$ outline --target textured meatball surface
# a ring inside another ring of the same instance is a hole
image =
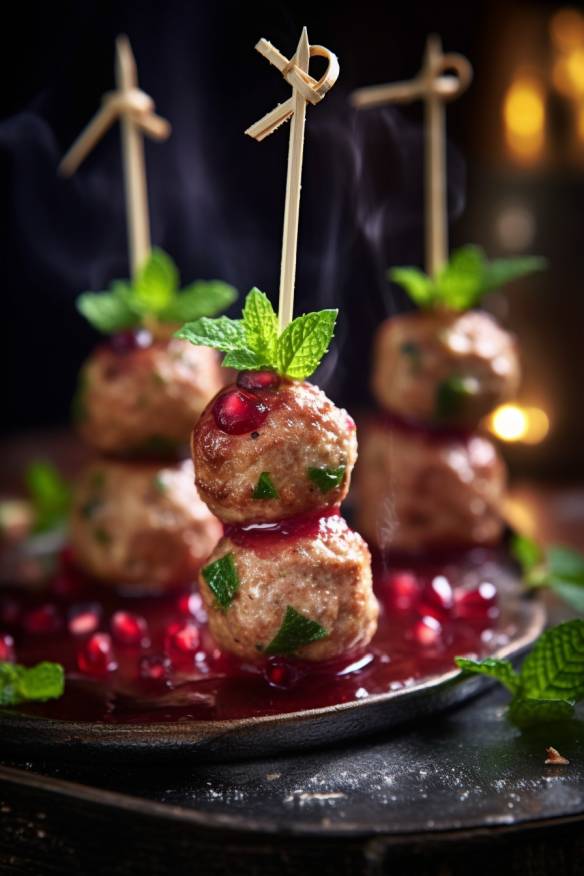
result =
[[[74,496],[71,520],[71,543],[77,564],[89,574],[106,583],[124,590],[142,592],[160,592],[192,580],[222,534],[221,526],[197,495],[193,485],[194,471],[190,460],[168,465],[101,460],[89,464],[79,477]]]
[[[262,550],[240,545],[225,536],[219,543],[208,562],[232,553],[239,580],[239,586],[233,601],[226,611],[221,611],[201,574],[200,587],[208,612],[211,633],[220,647],[246,660],[257,661],[262,659],[261,650],[273,640],[281,626],[288,606],[320,624],[328,632],[326,637],[299,648],[294,656],[311,661],[322,661],[366,647],[375,633],[378,615],[378,605],[372,591],[369,551],[363,539],[349,528],[343,519],[337,516],[328,518],[316,536],[283,540]]]
[[[268,409],[267,415],[260,425],[242,434],[229,434],[218,427],[214,413],[214,402],[209,404],[193,430],[192,447],[198,493],[217,516],[227,522],[276,520],[321,507],[339,505],[348,491],[351,473],[357,454],[355,424],[346,411],[336,407],[319,388],[309,383],[282,381],[277,389],[262,391],[255,394]],[[310,469],[338,470],[340,466],[345,466],[339,485],[323,488],[310,477]],[[260,476],[267,473],[278,497],[272,498],[253,498]]]
[[[437,438],[372,423],[361,429],[361,453],[356,473],[357,527],[369,543],[384,549],[418,551],[426,548],[468,544],[486,545],[496,543],[502,535],[503,525],[501,507],[505,486],[505,467],[492,443],[482,436]]]
[[[82,369],[76,407],[78,425],[82,438],[92,447],[106,454],[172,456],[182,446],[188,445],[191,428],[209,400],[223,384],[217,353],[209,348],[193,346],[187,341],[172,339],[168,341],[154,341],[146,347],[119,352],[111,346],[103,345],[92,354]]]
[[[441,423],[472,428],[497,405],[513,396],[518,389],[520,372],[515,338],[499,326],[491,316],[483,312],[452,313],[427,311],[411,313],[395,317],[381,325],[376,339],[372,391],[381,406],[407,419],[430,423]]]

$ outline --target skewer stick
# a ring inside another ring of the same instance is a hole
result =
[[[170,134],[171,128],[167,121],[154,113],[154,103],[150,97],[138,88],[136,64],[128,38],[120,35],[116,42],[116,78],[117,90],[105,95],[101,109],[82,132],[61,161],[59,168],[60,173],[66,176],[72,175],[113,123],[119,118],[121,122],[121,129],[129,256],[131,272],[134,278],[150,255],[150,231],[143,137],[144,133],[158,140],[166,139]]]
[[[307,30],[303,29],[294,57],[289,61],[266,40],[260,40],[255,48],[277,68],[293,88],[293,96],[247,129],[245,133],[260,141],[270,134],[286,121],[291,119],[289,142],[283,236],[280,275],[280,283],[278,317],[280,331],[284,330],[293,318],[293,307],[297,252],[302,165],[307,101],[313,104],[319,103],[333,85],[339,75],[339,66],[336,56],[323,47],[309,45]],[[317,54],[328,59],[328,69],[318,82],[308,74],[309,59]]]
[[[462,94],[468,87],[472,79],[472,67],[466,58],[457,54],[443,54],[440,38],[433,35],[428,37],[423,67],[420,73],[411,81],[359,89],[352,93],[352,104],[359,108],[379,106],[389,103],[404,103],[419,99],[425,100],[425,235],[426,269],[429,276],[435,276],[448,260],[448,219],[447,208],[445,103]],[[446,74],[451,69],[457,76]]]

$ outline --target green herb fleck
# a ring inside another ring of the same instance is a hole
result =
[[[115,280],[107,292],[94,293],[90,292],[83,293],[77,300],[78,311],[100,332],[108,334],[136,327],[151,319],[164,323],[179,323],[213,315],[228,307],[237,298],[237,293],[231,286],[218,280],[198,281],[179,292],[180,277],[176,266],[173,261],[163,250],[155,248],[133,282]]]
[[[281,626],[276,635],[263,651],[267,655],[291,654],[301,647],[326,637],[328,633],[320,624],[302,614],[291,606],[287,606],[286,612]]]
[[[221,610],[226,611],[233,601],[239,587],[239,580],[232,552],[229,553],[203,568],[202,573],[203,577],[214,596],[217,604]]]
[[[471,397],[476,393],[477,387],[475,381],[468,377],[452,376],[438,384],[436,395],[435,415],[439,420],[448,419],[459,414],[464,408],[466,400]]]
[[[415,373],[419,371],[421,364],[422,355],[420,346],[416,343],[412,341],[404,341],[400,347],[400,353],[409,359],[410,363],[411,371]]]
[[[530,589],[547,586],[563,600],[580,613],[584,614],[584,557],[574,550],[557,545],[552,545],[544,551],[536,542],[522,535],[515,534],[511,542],[511,553],[520,564],[525,582]]]
[[[495,678],[506,686],[513,694],[508,713],[509,718],[519,726],[526,727],[533,724],[561,720],[572,716],[576,702],[584,699],[584,620],[576,619],[551,628],[542,634],[523,663],[520,672],[516,672],[508,661],[489,658],[477,661],[461,657],[456,658],[455,663],[466,672],[480,674]]]
[[[405,289],[416,304],[422,308],[442,308],[458,311],[464,311],[477,305],[486,293],[522,276],[542,270],[546,267],[546,260],[540,257],[528,256],[510,259],[487,260],[481,248],[473,245],[467,245],[453,252],[448,262],[435,277],[430,277],[418,269],[411,267],[400,267],[389,270],[389,278]]]
[[[112,542],[112,538],[109,532],[101,527],[99,527],[94,530],[94,537],[97,543],[103,546],[109,546]]]
[[[167,485],[163,477],[159,474],[154,476],[153,481],[154,489],[158,494],[163,495],[167,492]]]
[[[50,463],[43,461],[33,461],[27,468],[25,472],[25,481],[27,489],[34,511],[34,522],[33,531],[38,533],[50,530],[62,524],[67,518],[71,503],[71,491],[69,485],[61,476],[58,470]]]
[[[338,310],[325,310],[306,314],[293,320],[282,333],[278,335],[277,317],[269,300],[265,294],[254,288],[246,297],[241,320],[234,320],[224,317],[212,320],[203,318],[188,323],[176,333],[176,337],[185,339],[196,345],[206,345],[226,353],[223,366],[244,370],[259,370],[270,367],[279,374],[294,379],[305,379],[315,371],[328,348],[333,335]]]
[[[80,508],[80,515],[87,520],[91,520],[99,509],[103,504],[103,501],[99,498],[94,496],[88,499]]]
[[[4,706],[13,705],[28,701],[43,701],[59,698],[64,693],[64,669],[60,664],[48,662],[42,662],[31,668],[27,668],[21,665],[4,662],[0,662],[0,705]]]
[[[308,477],[319,489],[324,494],[338,487],[343,481],[346,469],[346,465],[342,464],[336,468],[316,467],[308,467]]]
[[[252,498],[258,500],[278,498],[278,493],[268,472],[262,472],[259,477],[257,484],[252,494]]]

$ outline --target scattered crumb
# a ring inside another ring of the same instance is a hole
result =
[[[267,781],[273,781],[278,779],[281,777],[281,773],[275,772],[273,773],[268,773],[265,777]]]
[[[559,753],[555,748],[550,746],[546,748],[547,757],[545,761],[545,765],[567,765],[571,762]]]

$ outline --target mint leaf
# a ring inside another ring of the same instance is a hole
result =
[[[455,662],[458,667],[466,672],[483,675],[497,679],[511,691],[515,695],[520,689],[520,677],[508,660],[504,660],[493,658],[486,658],[482,660],[477,660],[461,657],[456,657]]]
[[[5,662],[0,662],[0,705],[14,705],[27,701],[42,701],[59,698],[64,693],[64,669],[60,664],[48,662],[42,662],[31,668]]]
[[[511,701],[507,714],[512,723],[521,728],[528,728],[536,725],[566,720],[572,718],[574,714],[574,706],[572,702],[560,699],[548,700],[517,697]]]
[[[265,294],[254,287],[247,295],[243,310],[243,321],[247,347],[258,356],[258,360],[262,361],[266,364],[274,364],[276,359],[276,349],[278,337],[278,320],[270,301]]]
[[[203,577],[214,596],[218,605],[221,610],[226,611],[234,599],[239,586],[239,580],[232,552],[229,553],[203,568],[202,573]]]
[[[519,564],[523,574],[526,578],[531,573],[533,569],[541,563],[543,559],[543,554],[541,549],[536,541],[524,535],[518,534],[513,534],[510,545],[510,552],[512,556]]]
[[[151,314],[158,315],[168,308],[176,294],[179,283],[179,275],[174,261],[163,250],[155,248],[151,253],[149,259],[139,272],[132,286],[132,292],[130,300],[131,306],[141,314]]]
[[[160,313],[159,318],[164,322],[182,323],[191,321],[204,317],[211,317],[223,310],[227,309],[237,298],[237,293],[233,287],[228,284],[218,280],[198,281],[183,289]]]
[[[63,479],[58,471],[52,464],[42,461],[35,461],[30,463],[25,472],[25,481],[35,515],[34,532],[45,532],[57,526],[65,520],[69,512],[71,501],[71,491],[68,483]]]
[[[298,648],[324,638],[328,635],[327,631],[318,623],[306,617],[291,606],[288,606],[281,626],[276,635],[263,651],[266,655],[293,654]]]
[[[337,487],[341,484],[344,478],[346,469],[346,465],[342,464],[336,468],[318,468],[312,467],[308,468],[308,476],[311,481],[317,485],[320,491],[324,494]]]
[[[467,378],[458,376],[452,376],[438,384],[436,393],[435,416],[439,419],[448,419],[459,414],[464,408],[466,400],[477,392],[476,382],[471,378]]]
[[[413,301],[420,307],[424,308],[433,306],[435,297],[435,289],[433,281],[424,273],[418,269],[413,267],[397,267],[389,270],[388,275],[391,280],[402,287],[408,294]]]
[[[234,352],[246,351],[244,330],[242,321],[232,319],[224,316],[214,319],[203,317],[187,324],[175,333],[175,337],[187,340],[196,345],[208,346],[227,353]]]
[[[278,494],[274,485],[268,472],[262,472],[252,494],[252,498],[258,500],[278,498]]]
[[[577,619],[563,623],[544,632],[524,661],[520,674],[522,691],[526,698],[577,701],[584,698],[584,620]]]
[[[499,287],[513,280],[526,275],[543,270],[547,267],[547,259],[535,256],[525,256],[511,259],[498,259],[485,262],[482,287],[481,292],[486,292]]]
[[[280,336],[277,343],[277,364],[279,373],[294,379],[304,379],[308,377],[315,371],[328,348],[333,335],[338,310],[324,310],[306,314],[292,321]]]
[[[118,292],[107,292],[97,293],[87,292],[82,294],[77,298],[76,305],[78,310],[94,328],[105,334],[114,333],[132,328],[139,324],[139,318],[130,306],[124,295],[119,293],[120,287],[118,287]]]
[[[468,309],[475,305],[480,297],[483,280],[485,259],[482,251],[478,246],[468,245],[452,253],[449,261],[439,273],[435,282],[437,293],[438,302],[450,309],[458,311]]]
[[[226,355],[222,363],[225,368],[233,368],[240,371],[247,371],[260,370],[266,367],[270,367],[270,363],[266,362],[265,358],[257,354],[246,349],[243,349],[231,352]]]
[[[547,561],[550,577],[584,586],[584,557],[576,551],[571,549],[559,546],[551,546],[547,552]]]

